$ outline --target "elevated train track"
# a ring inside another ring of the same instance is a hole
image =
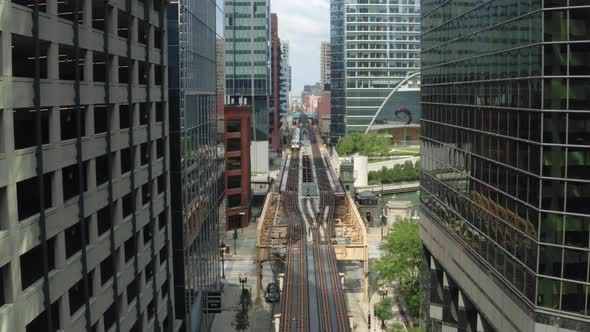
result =
[[[350,327],[345,298],[338,271],[336,256],[332,242],[334,231],[334,214],[336,207],[336,200],[333,188],[335,181],[330,181],[316,136],[305,118],[301,118],[302,126],[301,134],[310,140],[313,163],[309,162],[309,156],[304,157],[305,163],[301,161],[299,148],[292,149],[288,172],[284,204],[289,232],[287,256],[287,266],[281,308],[280,331],[350,331]],[[311,164],[314,168],[319,191],[319,207],[316,206],[316,200],[310,197],[300,197],[299,192],[299,167],[305,166],[302,171],[303,181],[310,182],[312,177]]]

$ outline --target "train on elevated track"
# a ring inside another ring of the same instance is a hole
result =
[[[301,132],[300,128],[294,128],[293,133],[291,140],[291,150],[294,151],[299,150],[301,146]]]

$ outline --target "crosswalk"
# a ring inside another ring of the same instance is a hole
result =
[[[225,261],[225,274],[227,282],[231,284],[239,284],[239,280],[238,275],[241,273],[248,273],[248,285],[254,287],[257,281],[256,270],[256,265],[255,261]],[[269,263],[264,263],[262,271],[263,279],[263,287],[266,287],[267,283],[273,282],[273,274],[271,269]]]

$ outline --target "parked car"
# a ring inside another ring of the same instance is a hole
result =
[[[280,293],[278,285],[274,283],[269,283],[267,286],[265,298],[266,302],[273,303],[278,302],[280,298]]]

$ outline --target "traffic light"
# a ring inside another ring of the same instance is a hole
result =
[[[370,212],[366,212],[366,218],[367,222],[370,222],[371,220],[371,214]]]

